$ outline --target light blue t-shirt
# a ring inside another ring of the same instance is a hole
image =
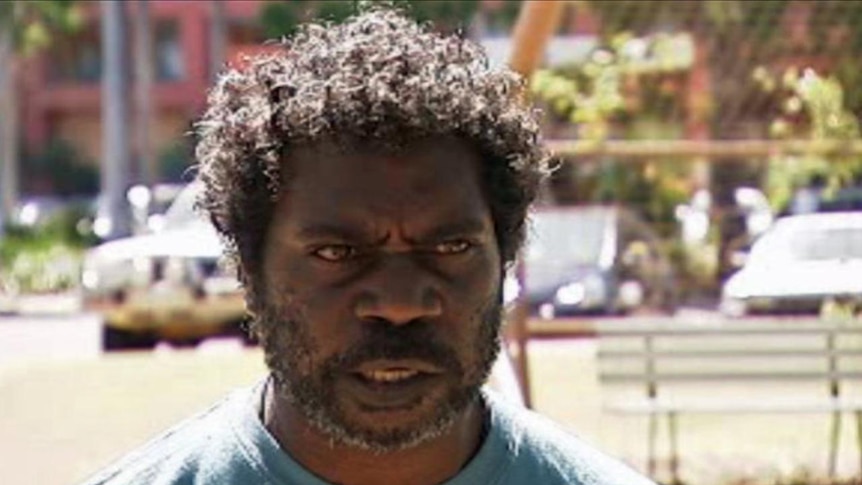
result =
[[[283,451],[262,424],[258,414],[261,386],[235,392],[207,411],[180,424],[91,478],[86,485],[227,485],[231,484],[302,485],[331,485],[304,468]],[[484,397],[490,412],[490,425],[488,434],[478,453],[456,476],[442,485],[655,485],[622,463],[599,452],[550,421],[532,412],[507,402],[490,392],[485,392]]]

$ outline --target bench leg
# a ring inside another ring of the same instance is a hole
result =
[[[835,477],[837,470],[837,463],[840,440],[841,422],[841,411],[834,411],[832,418],[832,425],[830,443],[830,447],[828,467],[828,475],[831,479]]]
[[[670,449],[670,465],[672,481],[673,484],[683,483],[679,479],[679,467],[677,423],[677,413],[672,412],[668,414],[668,425]]]
[[[650,413],[648,425],[648,452],[647,463],[648,475],[655,478],[657,465],[656,460],[656,447],[658,427],[657,426],[658,417],[656,413]]]
[[[860,454],[860,475],[862,475],[862,411],[857,410],[855,413],[856,417],[857,435],[857,442],[858,450]]]

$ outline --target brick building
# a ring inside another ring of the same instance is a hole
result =
[[[47,51],[34,58],[27,60],[19,81],[24,152],[34,153],[54,140],[61,140],[71,145],[88,162],[97,164],[101,157],[101,32],[99,3],[90,2],[83,5],[83,28],[68,38],[61,38]],[[210,80],[210,33],[212,22],[212,7],[209,1],[149,0],[153,63],[152,113],[151,136],[156,156],[183,140],[192,120],[199,115]],[[224,9],[227,19],[226,59],[232,59],[239,51],[254,49],[260,40],[255,27],[261,0],[226,0]],[[133,51],[133,18],[136,4],[128,1],[126,31],[130,56]],[[128,64],[130,123],[134,131],[133,66]],[[132,135],[133,160],[136,149]]]

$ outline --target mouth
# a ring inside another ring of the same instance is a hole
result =
[[[424,362],[412,361],[374,361],[362,364],[350,373],[352,383],[351,387],[354,391],[356,397],[368,408],[396,408],[409,407],[422,399],[443,375],[443,370],[437,367]]]
[[[421,374],[419,370],[404,368],[388,368],[384,369],[380,369],[358,372],[358,375],[363,379],[372,383],[378,383],[383,384],[392,383],[396,383],[411,379]]]

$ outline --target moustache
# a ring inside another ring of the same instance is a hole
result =
[[[440,340],[435,329],[435,324],[423,321],[412,322],[408,325],[393,325],[386,322],[372,321],[363,323],[363,331],[360,340],[338,355],[330,358],[326,365],[327,373],[331,376],[338,372],[348,372],[366,362],[376,360],[417,360],[425,362],[459,376],[463,369],[454,349]]]

